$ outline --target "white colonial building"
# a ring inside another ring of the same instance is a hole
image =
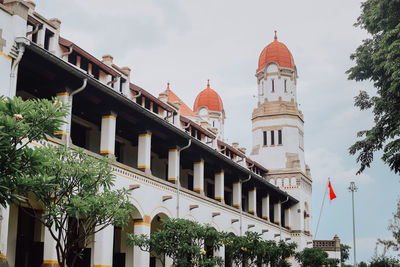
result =
[[[262,51],[256,73],[258,88],[258,104],[252,115],[253,148],[250,155],[236,143],[228,144],[224,142],[224,129],[225,113],[222,100],[210,84],[197,96],[192,109],[180,100],[169,86],[156,97],[132,82],[130,68],[118,66],[110,54],[98,59],[79,46],[79,40],[68,40],[60,36],[61,22],[57,18],[49,19],[37,13],[33,2],[20,0],[0,0],[0,94],[11,97],[16,95],[25,99],[58,97],[72,106],[70,119],[50,142],[58,145],[67,144],[71,147],[81,147],[92,156],[115,155],[117,161],[112,167],[116,178],[115,187],[134,188],[129,197],[135,209],[127,227],[123,229],[110,227],[96,234],[79,263],[83,267],[161,266],[155,257],[137,248],[126,247],[125,234],[131,232],[150,235],[160,227],[160,219],[179,217],[210,224],[218,230],[240,235],[247,231],[260,232],[265,239],[296,242],[300,249],[312,244],[311,227],[311,202],[312,182],[309,169],[304,161],[303,128],[303,115],[298,109],[296,94],[297,71],[291,53],[277,38]],[[44,227],[15,206],[0,209],[0,266],[21,267],[57,266],[54,242]],[[215,253],[225,258],[224,247]]]

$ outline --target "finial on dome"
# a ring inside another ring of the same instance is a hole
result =
[[[170,82],[167,82],[167,90],[170,90]]]
[[[207,82],[207,86],[209,89],[210,85],[210,80],[208,78]]]
[[[275,29],[274,33],[275,32],[274,40],[277,40],[277,31]]]

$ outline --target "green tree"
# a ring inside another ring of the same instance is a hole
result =
[[[377,256],[373,257],[369,265],[369,267],[400,267],[400,261],[397,259],[389,257],[387,257],[383,255],[379,256]]]
[[[304,250],[295,254],[295,256],[296,260],[300,263],[301,267],[320,267],[323,265],[328,265],[332,267],[337,266],[337,265],[339,261],[334,259],[328,259],[328,253],[327,253],[320,248],[305,248]]]
[[[350,249],[352,248],[348,245],[344,244],[340,244],[341,260],[342,266],[343,266],[345,262],[349,259],[350,253]]]
[[[358,153],[357,160],[360,164],[359,174],[373,162],[374,152],[383,150],[382,160],[389,165],[390,169],[396,173],[400,173],[400,17],[399,0],[366,0],[361,6],[362,12],[355,25],[364,29],[370,34],[370,38],[363,40],[362,44],[356,49],[355,53],[351,55],[351,59],[355,61],[356,65],[347,71],[348,78],[357,81],[364,81],[368,80],[372,81],[376,90],[376,95],[371,97],[366,91],[361,91],[355,99],[355,106],[359,107],[361,110],[372,109],[374,116],[374,125],[371,129],[358,132],[358,137],[363,138],[351,146],[349,150],[351,155]]]
[[[192,266],[207,267],[218,266],[222,266],[223,262],[222,258],[207,254],[204,248],[205,244],[211,252],[218,249],[222,246],[225,235],[217,231],[209,225],[202,226],[199,223],[183,219],[166,219],[161,222],[162,228],[150,235],[152,236],[129,234],[127,237],[127,243],[131,246],[138,246],[142,251],[154,252],[165,266],[164,258],[167,256],[173,260],[173,266],[177,267]]]
[[[262,255],[264,250],[264,246],[263,241],[261,237],[261,234],[254,232],[247,231],[244,236],[238,236],[227,234],[225,241],[225,251],[236,265],[236,266],[240,266],[244,263],[246,263],[250,266],[255,266],[256,262],[260,262],[261,264],[262,259]]]
[[[38,188],[34,191],[28,191],[24,192],[25,201],[23,207],[30,207],[24,211],[39,220],[49,231],[56,243],[57,256],[60,267],[65,267],[68,257],[73,259],[67,266],[74,267],[76,261],[81,255],[85,247],[89,245],[92,236],[106,227],[117,226],[124,226],[129,220],[132,208],[127,195],[128,191],[124,189],[112,189],[115,178],[111,171],[112,159],[104,157],[95,158],[85,153],[82,149],[72,150],[62,146],[50,145],[37,150],[40,158],[45,159],[42,167],[45,178],[51,177],[51,185]],[[30,178],[40,183],[43,179],[40,174]],[[35,211],[38,202],[44,213]]]
[[[270,254],[270,258],[269,261],[264,261],[264,263],[269,263],[271,267],[272,266],[283,267],[288,267],[292,265],[288,262],[288,259],[293,255],[295,255],[295,250],[297,246],[296,243],[287,243],[282,240],[277,243],[276,245],[275,241],[272,245],[272,250]]]
[[[386,240],[378,239],[378,242],[384,245],[386,249],[391,249],[398,252],[400,251],[400,201],[398,201],[397,205],[397,209],[395,213],[394,212],[394,217],[392,221],[390,223],[388,229],[392,232],[393,240]]]
[[[44,175],[42,167],[45,160],[37,149],[32,148],[32,143],[42,140],[47,140],[47,136],[52,136],[60,127],[67,112],[63,109],[62,104],[55,99],[51,100],[38,100],[34,99],[25,101],[18,97],[12,99],[8,98],[0,97],[0,204],[4,206],[13,202],[22,200],[20,192],[36,191],[37,189],[46,188],[50,182],[49,178]],[[32,180],[31,177],[40,173],[42,180]]]

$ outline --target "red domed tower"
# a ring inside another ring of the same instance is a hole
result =
[[[298,109],[296,88],[297,70],[292,54],[285,44],[279,42],[275,31],[274,40],[263,49],[259,58],[256,73],[258,88],[258,104],[252,114],[252,149],[250,157],[261,164],[269,170],[267,178],[269,182],[281,188],[299,200],[292,213],[285,214],[285,220],[291,220],[292,229],[303,233],[311,233],[311,218],[302,214],[311,214],[311,202],[312,182],[309,167],[305,164],[304,153],[304,122],[302,112]],[[311,240],[311,236],[307,234],[303,234],[293,239],[302,246]]]
[[[223,140],[224,128],[225,113],[223,107],[223,103],[220,97],[217,92],[213,90],[210,86],[209,79],[207,83],[207,88],[200,92],[196,98],[194,103],[193,110],[199,117],[202,121],[207,121],[217,134],[217,138]]]

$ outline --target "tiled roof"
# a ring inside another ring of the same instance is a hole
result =
[[[198,115],[189,108],[174,92],[170,89],[169,82],[167,85],[167,90],[166,88],[165,92],[168,96],[168,101],[172,103],[176,102],[176,101],[180,103],[181,104],[180,109],[180,114],[188,116],[196,116]]]
[[[208,108],[208,110],[221,112],[223,108],[223,104],[221,99],[217,92],[210,88],[209,80],[206,89],[205,89],[201,92],[199,94],[196,98],[194,104],[194,108],[193,106],[194,111],[197,111],[200,107],[204,106]]]

